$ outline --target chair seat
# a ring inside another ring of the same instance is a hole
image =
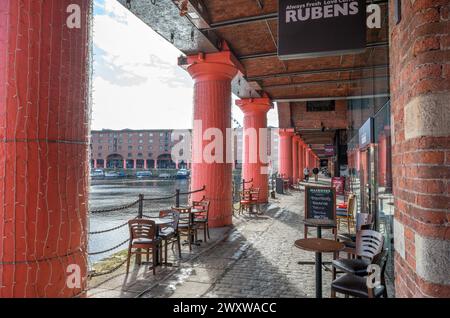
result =
[[[193,220],[195,221],[193,222],[198,223],[206,223],[209,221],[205,218],[197,218]]]
[[[137,238],[139,239],[134,239],[132,242],[133,245],[140,244],[152,244],[157,243],[161,240],[160,239],[152,240],[153,239]]]
[[[250,204],[257,203],[257,200],[241,200],[240,203],[243,204]]]
[[[189,226],[188,224],[179,224],[178,227],[178,229],[183,230],[187,230]],[[195,224],[191,224],[190,227],[191,229],[195,229],[196,227],[196,225]]]
[[[345,274],[334,280],[331,285],[332,289],[337,292],[340,293],[362,298],[368,298],[368,294],[367,281],[366,277],[361,277],[349,274]],[[383,293],[385,286],[377,286],[373,291],[374,297],[380,297]]]
[[[159,233],[159,236],[163,238],[165,238],[171,236],[175,234],[175,232],[174,228],[170,227],[166,227],[166,228],[161,229]]]
[[[338,259],[332,261],[332,264],[336,269],[341,270],[347,273],[352,274],[359,276],[366,276],[367,274],[367,267],[372,263],[368,260],[364,259]]]
[[[342,233],[344,234],[339,234],[338,233],[337,238],[341,240],[346,241],[356,242],[356,235],[354,234]]]

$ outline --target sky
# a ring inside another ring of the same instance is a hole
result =
[[[192,116],[193,82],[189,74],[177,65],[177,59],[182,53],[126,9],[117,0],[94,0],[94,60],[92,129],[188,129],[192,128]],[[233,96],[232,116],[242,125],[243,114],[240,109],[233,104],[237,96]],[[275,108],[268,113],[268,125],[279,127]]]

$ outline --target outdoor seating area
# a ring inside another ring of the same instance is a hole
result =
[[[385,248],[383,234],[372,229],[374,225],[372,215],[368,213],[356,213],[356,196],[352,193],[345,193],[339,202],[336,198],[336,188],[331,185],[331,187],[319,186],[310,183],[305,185],[305,201],[304,238],[295,241],[294,245],[300,249],[315,253],[316,289],[316,298],[322,298],[322,268],[332,271],[331,290],[331,297],[335,298],[337,294],[342,294],[346,297],[360,297],[364,298],[387,297],[387,292],[385,280],[385,272],[388,254]],[[325,216],[323,208],[324,204],[315,206],[313,205],[325,197],[312,194],[310,188],[322,193],[329,189],[332,195],[327,198],[331,208],[331,212]],[[322,260],[322,253],[332,254],[333,258],[330,270]],[[308,238],[308,230],[311,226],[316,228],[317,238]],[[332,234],[331,238],[322,238],[322,229],[331,229]],[[311,263],[300,261],[299,265],[307,265]],[[314,201],[310,206],[309,201]]]
[[[193,245],[200,246],[202,242],[206,242],[209,235],[208,220],[210,201],[203,199],[200,201],[193,201],[191,206],[173,207],[168,210],[161,210],[158,217],[147,217],[144,219],[133,219],[128,222],[130,233],[130,238],[127,259],[127,275],[129,272],[130,260],[133,254],[137,256],[136,263],[139,265],[150,265],[155,276],[157,266],[172,266],[172,263],[168,262],[169,245],[172,252],[181,259],[182,257],[182,248],[187,245],[190,253]],[[203,231],[203,241],[198,240],[198,231]],[[146,255],[146,262],[142,262],[140,256]],[[152,255],[152,262],[149,264],[150,254]],[[183,243],[181,241],[182,237],[185,239]]]

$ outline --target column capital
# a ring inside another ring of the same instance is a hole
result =
[[[221,51],[223,52],[211,53],[206,54],[204,53],[200,53],[196,55],[187,56],[187,70],[191,76],[195,81],[216,80],[233,79],[238,72],[239,71],[243,72],[243,68],[237,58],[233,55],[231,51]]]
[[[236,100],[235,104],[245,113],[243,114],[258,113],[266,113],[271,109],[273,108],[273,105],[271,101],[268,97],[264,97],[260,98],[248,98],[237,100]]]
[[[298,135],[294,135],[293,138],[294,141],[300,144],[301,144],[302,140],[300,136]]]
[[[294,136],[294,129],[292,128],[285,128],[283,129],[279,129],[278,131],[278,135],[281,137],[290,137]]]

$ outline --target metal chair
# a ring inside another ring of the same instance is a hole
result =
[[[332,272],[333,282],[336,278],[337,272],[338,269],[342,273],[350,274],[362,277],[367,275],[367,268],[373,261],[383,250],[384,242],[384,238],[382,234],[376,231],[370,230],[362,230],[357,233],[356,242],[356,246],[354,254],[357,258],[347,259],[340,258],[332,261]],[[333,289],[330,296],[335,296]]]
[[[369,283],[372,277],[368,276],[373,273],[367,273],[367,268],[365,275],[346,274],[334,279],[331,285],[331,296],[332,298],[336,297],[336,293],[344,294],[347,298],[348,296],[364,298],[377,298],[382,296],[388,298],[385,279],[385,271],[387,262],[388,254],[386,250],[384,250],[375,257],[372,263],[378,265],[381,270],[380,273],[380,281],[378,286]]]
[[[128,275],[129,269],[131,255],[135,254],[142,255],[146,254],[147,259],[147,263],[149,260],[150,249],[153,257],[152,264],[153,274],[156,274],[157,255],[157,251],[161,246],[161,239],[157,237],[156,226],[154,221],[149,220],[137,219],[133,219],[128,222],[130,234],[130,241],[128,249],[127,262],[127,266],[126,271]]]

